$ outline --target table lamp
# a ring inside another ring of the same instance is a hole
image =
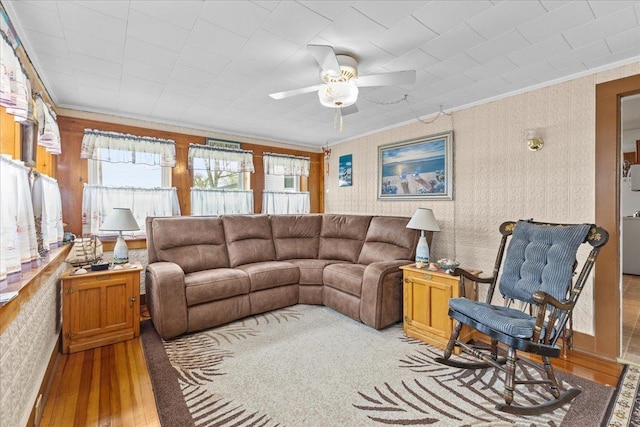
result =
[[[103,231],[118,231],[119,233],[114,249],[113,262],[116,264],[121,264],[126,263],[129,261],[127,245],[122,235],[122,231],[134,231],[140,229],[130,209],[126,208],[113,208],[112,212],[108,215],[100,228]]]
[[[412,229],[420,230],[421,234],[416,249],[416,263],[429,263],[429,247],[425,235],[425,231],[441,231],[431,209],[423,208],[418,208],[410,220],[406,227]]]

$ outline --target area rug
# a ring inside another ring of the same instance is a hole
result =
[[[602,422],[613,389],[557,371],[563,389],[570,385],[583,390],[574,401],[550,413],[533,416],[517,416],[496,411],[493,406],[502,400],[502,375],[494,369],[465,370],[434,363],[433,358],[442,355],[441,350],[405,336],[400,324],[378,331],[346,317],[326,307],[299,305],[237,321],[221,327],[186,335],[170,341],[162,341],[149,321],[143,322],[141,335],[161,421],[164,426],[379,426],[402,425],[463,426],[495,426],[499,425],[592,426]],[[539,386],[518,386],[514,401],[521,404],[531,404],[547,399],[548,393]],[[528,377],[539,377],[537,371],[521,364]]]
[[[640,367],[633,365],[626,365],[621,375],[614,395],[608,408],[604,419],[601,426],[606,427],[640,426]]]

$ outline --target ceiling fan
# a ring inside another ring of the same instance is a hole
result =
[[[358,111],[355,103],[358,96],[358,87],[364,87],[413,84],[416,79],[416,70],[409,70],[362,76],[358,75],[356,59],[349,55],[343,54],[336,55],[332,47],[324,45],[306,45],[309,51],[321,68],[320,77],[322,83],[316,85],[270,94],[269,96],[275,99],[280,99],[317,91],[320,102],[324,106],[337,109],[342,115],[354,113]]]

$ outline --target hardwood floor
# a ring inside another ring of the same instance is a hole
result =
[[[622,317],[623,328],[622,345],[622,352],[621,359],[640,364],[640,276],[632,275],[623,275]]]
[[[44,408],[40,426],[62,427],[73,426],[96,426],[100,427],[129,426],[160,426],[150,379],[144,358],[140,337],[128,341],[59,357],[58,364]],[[616,363],[603,361],[592,356],[574,351],[569,351],[567,357],[553,360],[554,368],[603,384],[615,387],[623,366]],[[141,311],[143,318],[147,315],[144,308]]]

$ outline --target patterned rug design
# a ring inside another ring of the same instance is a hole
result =
[[[502,400],[502,374],[493,369],[466,370],[445,366],[432,361],[443,351],[405,336],[400,324],[378,331],[347,318],[326,307],[299,305],[240,320],[221,327],[187,335],[162,343],[194,425],[203,426],[371,426],[414,425],[453,426],[540,425],[551,426],[594,425],[594,420],[602,420],[613,389],[557,371],[563,389],[570,385],[584,390],[573,403],[548,414],[523,417],[495,411],[494,405]],[[516,388],[515,403],[534,404],[547,399],[548,393],[541,385]],[[538,371],[520,363],[522,371],[528,378],[540,378]],[[143,343],[148,353],[145,336],[152,332],[143,332]],[[154,383],[159,411],[162,406]],[[155,368],[148,363],[153,381]]]
[[[602,424],[603,427],[613,427],[640,426],[640,366],[626,365],[620,379],[613,399],[612,399]]]

